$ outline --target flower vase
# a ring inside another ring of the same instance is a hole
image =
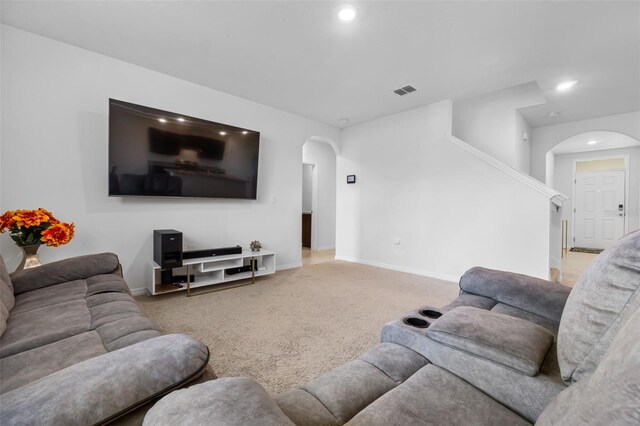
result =
[[[34,244],[36,245],[19,246],[23,253],[23,258],[16,270],[16,272],[24,269],[28,269],[36,267],[41,266],[38,257],[37,252],[39,248],[42,244]]]

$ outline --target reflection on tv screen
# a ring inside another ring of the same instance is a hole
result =
[[[109,128],[109,196],[157,196],[256,199],[260,132],[254,131],[124,102],[110,99]]]

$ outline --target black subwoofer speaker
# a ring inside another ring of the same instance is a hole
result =
[[[182,233],[178,231],[170,229],[165,230],[154,230],[154,260],[161,268],[166,269],[181,267],[183,258],[182,244],[183,240]]]

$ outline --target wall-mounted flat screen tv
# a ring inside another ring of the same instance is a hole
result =
[[[109,99],[109,196],[145,196],[200,197],[244,199],[256,199],[257,193],[258,164],[260,132],[236,127],[117,100]]]

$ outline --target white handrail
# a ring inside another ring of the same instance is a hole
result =
[[[517,170],[505,164],[491,156],[465,142],[450,134],[445,134],[445,138],[460,148],[480,159],[518,181],[539,192],[546,196],[551,202],[557,206],[561,206],[564,201],[568,200],[568,197],[556,190],[547,186],[536,179],[527,174]]]

